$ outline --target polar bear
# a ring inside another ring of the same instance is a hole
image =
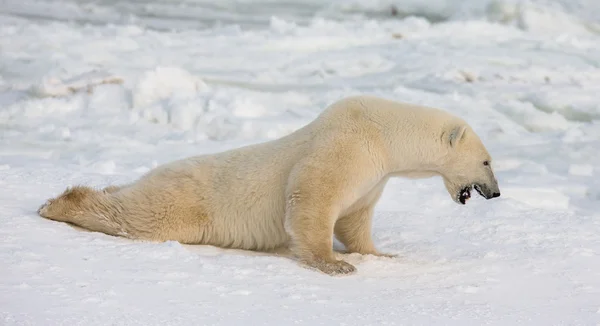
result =
[[[447,191],[456,203],[465,204],[473,187],[487,200],[501,195],[491,164],[491,157],[478,136],[465,121],[439,109],[408,104],[372,96],[362,95],[348,97],[331,104],[312,122],[283,138],[214,154],[191,157],[159,166],[131,184],[108,187],[100,191],[83,185],[69,188],[57,198],[49,200],[37,210],[41,216],[52,220],[67,222],[90,230],[127,238],[160,241],[174,240],[186,244],[206,244],[226,248],[265,250],[287,247],[302,265],[333,275],[353,273],[356,269],[353,265],[335,258],[332,246],[334,234],[349,252],[392,257],[377,250],[370,235],[374,208],[389,178],[396,176],[412,178],[442,177]]]

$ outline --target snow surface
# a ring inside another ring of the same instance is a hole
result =
[[[0,0],[0,325],[318,325],[517,325],[600,325],[600,2],[593,0],[560,1],[476,0],[321,1],[275,0],[176,1]],[[439,179],[391,181],[376,209],[373,235],[380,250],[400,254],[396,259],[351,255],[343,257],[358,267],[356,276],[332,277],[299,267],[294,261],[274,255],[181,244],[136,242],[80,230],[38,217],[35,209],[69,185],[80,183],[97,186],[131,181],[159,164],[199,153],[211,153],[280,137],[309,122],[328,104],[346,95],[364,93],[440,107],[468,119],[492,153],[503,197],[487,201],[476,195],[465,207],[453,204]]]

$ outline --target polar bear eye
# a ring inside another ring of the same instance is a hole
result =
[[[483,165],[488,166],[489,166],[489,160],[488,162],[487,160],[483,162]]]

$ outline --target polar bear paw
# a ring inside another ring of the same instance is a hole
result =
[[[346,275],[354,273],[356,271],[356,267],[351,264],[341,260],[326,261],[324,260],[314,260],[316,261],[306,262],[309,267],[317,269],[325,273],[333,276],[336,275]]]

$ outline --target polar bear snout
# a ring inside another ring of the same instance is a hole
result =
[[[473,187],[480,195],[486,199],[491,199],[499,197],[501,194],[497,184],[496,182],[494,185],[489,186],[485,184],[474,184]]]
[[[463,186],[458,187],[458,191],[453,198],[456,202],[464,205],[471,197],[471,190],[474,189],[483,197],[488,200],[499,197],[501,194],[497,182],[494,180],[493,184],[479,183],[470,183]],[[450,183],[446,183],[449,188],[449,192],[452,194],[453,193],[450,189],[454,189],[453,188]]]

